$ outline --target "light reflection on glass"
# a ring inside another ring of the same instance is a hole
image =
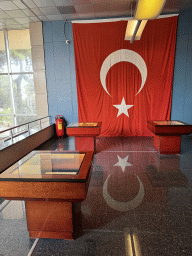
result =
[[[97,126],[97,123],[88,123],[84,122],[86,123],[79,123],[79,126]]]
[[[0,31],[0,73],[6,73],[8,72],[6,54],[5,48],[4,35],[3,31]]]
[[[184,125],[184,123],[177,121],[153,121],[155,124],[160,125]]]
[[[33,75],[31,74],[20,74],[11,76],[14,89],[15,87],[14,93],[15,105],[15,109],[17,116],[17,123],[19,124],[35,120],[35,117],[27,116],[18,116],[23,114],[28,115],[35,115],[36,113],[36,105],[34,87]]]
[[[32,64],[31,51],[30,38],[29,29],[24,29],[26,30],[9,30],[8,33],[9,47],[10,53],[11,67],[11,71],[14,72],[29,72],[33,71]]]
[[[86,154],[58,153],[36,153],[36,154],[31,157],[31,158],[14,170],[11,174],[15,175],[19,175],[19,177],[22,177],[22,175],[37,175],[58,174],[73,175],[77,175],[85,155]]]
[[[77,122],[73,122],[75,123],[71,123],[68,127],[95,127],[99,124],[98,123],[90,122],[83,122],[79,123]]]

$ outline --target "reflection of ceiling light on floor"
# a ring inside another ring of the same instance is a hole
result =
[[[126,255],[129,256],[140,256],[141,254],[141,250],[138,236],[136,232],[137,231],[130,232],[132,231],[128,230],[125,233],[125,241]]]
[[[131,234],[128,232],[126,232],[125,237],[125,243],[126,255],[129,256],[133,256],[132,243],[131,238]]]
[[[134,232],[132,236],[133,236],[133,242],[135,251],[135,255],[138,256],[142,255],[141,254],[141,249],[139,241],[138,234]]]

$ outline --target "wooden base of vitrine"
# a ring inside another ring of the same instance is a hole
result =
[[[74,240],[74,238],[73,233],[67,232],[52,232],[36,231],[29,231],[29,237],[32,238],[42,238],[59,239],[70,240]]]
[[[156,150],[157,150],[159,154],[180,154],[181,140],[181,136],[168,136],[154,135],[154,146]]]
[[[66,239],[74,239],[73,218],[73,203],[71,202],[44,201],[25,201],[26,209],[27,224],[30,237],[33,238],[45,238]]]

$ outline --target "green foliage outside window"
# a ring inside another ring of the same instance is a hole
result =
[[[17,35],[17,31],[11,31],[9,35],[9,41],[12,40],[9,44],[12,49],[9,49],[10,62],[11,72],[10,77],[3,73],[7,73],[7,58],[5,50],[0,48],[0,109],[0,130],[7,127],[14,126],[12,118],[13,110],[10,81],[11,78],[12,84],[13,94],[14,100],[15,110],[17,125],[36,119],[36,107],[35,98],[33,77],[32,68],[31,49],[29,49],[30,41],[25,49],[20,49],[24,46],[20,42],[18,44],[12,41],[14,36],[18,41],[21,31]],[[29,31],[23,31],[23,35],[24,39],[29,38]],[[25,72],[29,72],[32,74],[25,74]],[[1,116],[6,114],[11,116]],[[14,49],[18,46],[19,49]],[[2,35],[0,35],[2,42]],[[23,114],[28,116],[22,116]],[[11,74],[16,73],[18,74]]]

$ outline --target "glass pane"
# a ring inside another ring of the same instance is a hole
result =
[[[12,175],[18,174],[21,178],[23,174],[24,175],[29,175],[27,174],[34,175],[38,174],[43,175],[50,174],[73,175],[77,175],[79,171],[81,165],[84,158],[85,154],[71,153],[51,153],[47,152],[49,153],[37,153],[27,161],[17,168],[10,174],[14,174]]]
[[[33,121],[37,119],[37,116],[16,116],[17,124],[18,125],[19,125]],[[33,123],[31,123],[30,128],[33,126]],[[22,128],[26,126],[21,126],[21,129],[25,129],[24,128]],[[36,123],[35,121],[34,123]],[[35,127],[35,124],[34,125]]]
[[[184,125],[184,123],[176,121],[153,121],[155,124],[160,125]]]
[[[3,31],[0,31],[0,73],[6,73],[8,72],[7,65],[6,53],[5,48],[4,38],[4,34]]]
[[[100,124],[98,123],[82,122],[84,123],[73,122],[75,123],[71,123],[71,124],[67,126],[70,127],[93,127],[100,126]]]
[[[0,130],[4,130],[7,129],[13,125],[12,114],[12,107],[11,96],[10,92],[9,79],[7,75],[4,75],[0,76],[0,129]],[[10,116],[1,116],[2,115],[12,115]]]
[[[28,114],[28,115],[32,114],[36,114],[36,104],[35,99],[34,86],[33,75],[22,75],[18,74],[20,75],[14,75],[12,76],[13,86],[14,95],[15,103],[15,108],[16,114]]]
[[[8,129],[13,126],[13,121],[12,116],[0,116],[0,131],[2,131]],[[4,137],[8,136],[9,132],[5,133],[1,133],[0,136],[1,138]]]
[[[25,30],[12,30],[8,31],[9,48],[10,52],[11,70],[13,72],[29,72],[33,71],[32,66],[31,52],[30,37],[29,30],[27,29]]]

